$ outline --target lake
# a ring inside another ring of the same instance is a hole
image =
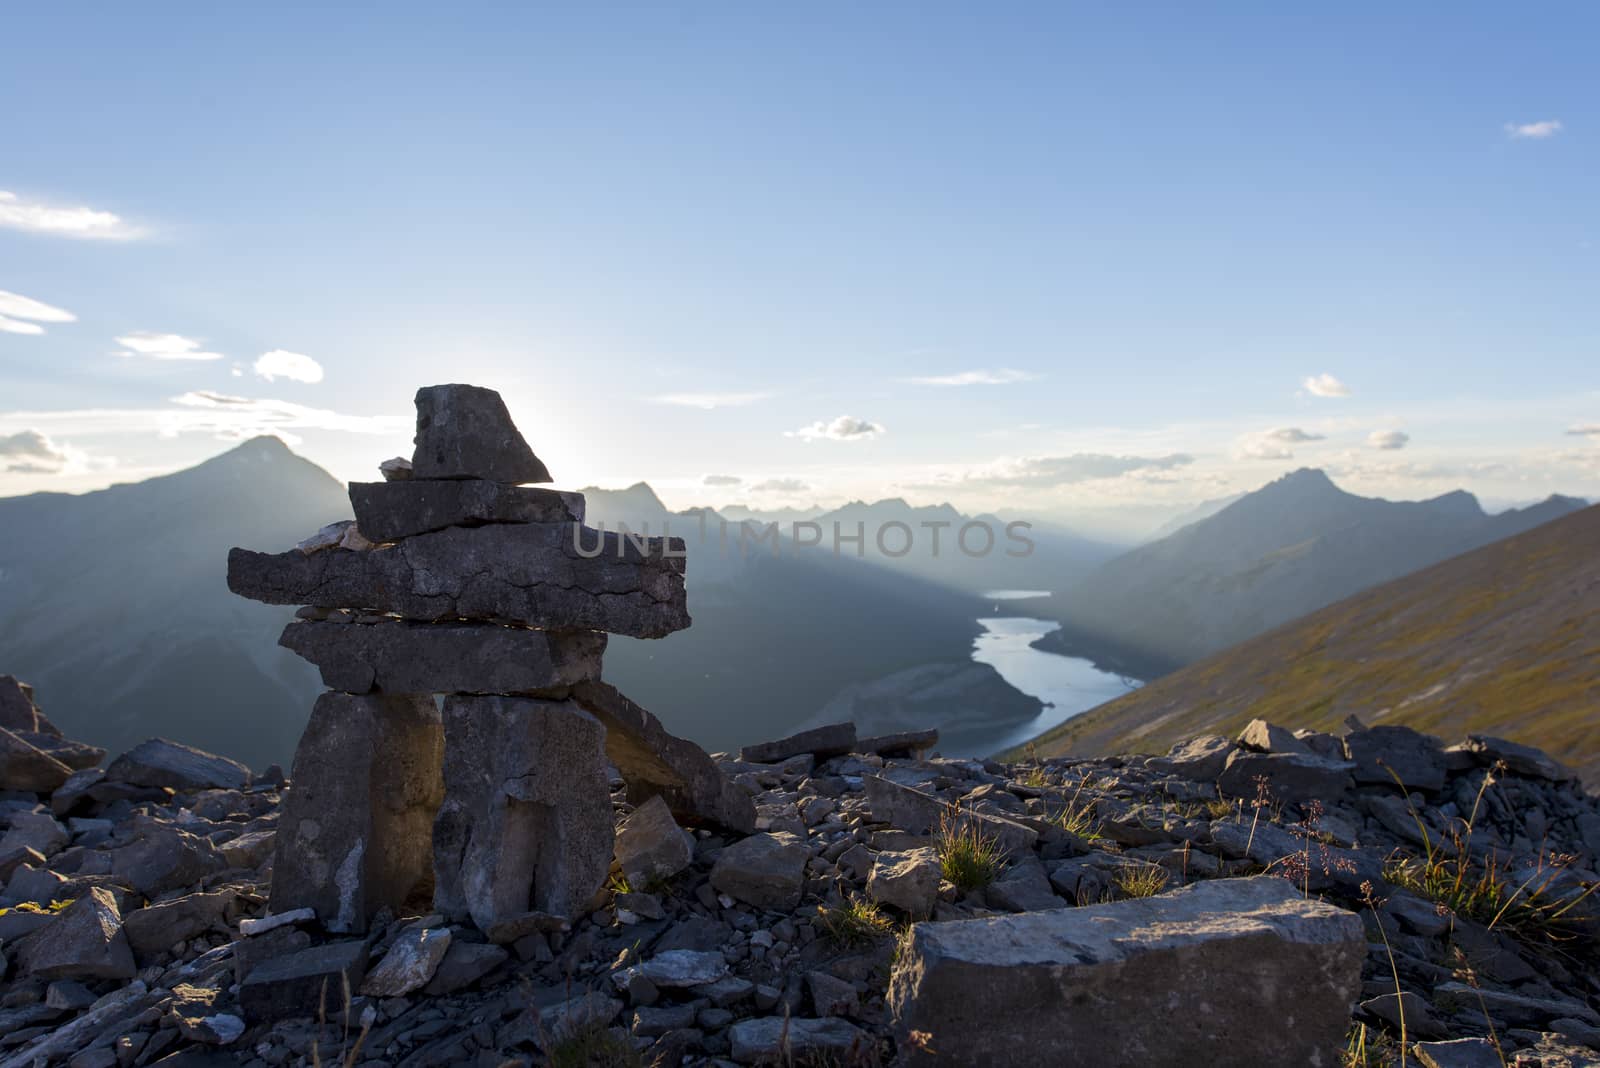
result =
[[[1140,683],[1096,668],[1089,660],[1054,654],[1031,648],[1031,642],[1060,627],[1057,622],[1020,616],[1004,616],[977,620],[985,631],[975,639],[972,660],[993,666],[1009,684],[1047,704],[1037,718],[1024,724],[999,727],[984,736],[965,731],[957,747],[940,745],[946,756],[990,755],[1021,744],[1086,710],[1130,692]],[[1046,591],[1015,590],[992,590],[983,595],[991,601],[1021,601],[1050,596]]]

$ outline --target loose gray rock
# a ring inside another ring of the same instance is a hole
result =
[[[933,848],[925,847],[902,852],[883,851],[874,858],[866,887],[867,894],[877,902],[894,907],[915,919],[922,919],[931,915],[938,898],[941,870],[938,854]]]
[[[456,527],[417,536],[367,553],[336,549],[307,556],[297,551],[271,555],[235,548],[228,556],[228,588],[238,595],[272,604],[316,604],[331,608],[373,609],[424,622],[455,619],[473,619],[555,629],[591,629],[644,638],[660,637],[689,626],[684,590],[683,539],[637,538],[593,530],[574,523],[493,524],[473,529]]]
[[[138,958],[144,960],[166,950],[178,942],[183,942],[221,926],[225,909],[239,897],[233,889],[221,889],[216,891],[189,894],[131,911],[123,920],[123,928],[131,947]]]
[[[885,757],[917,759],[938,744],[940,735],[937,729],[929,728],[924,730],[907,731],[858,739],[854,747],[855,752],[876,754]]]
[[[11,730],[0,728],[0,790],[12,790],[37,793],[49,793],[63,784],[74,771],[66,764],[25,741]]]
[[[122,919],[115,897],[103,887],[91,887],[49,923],[21,940],[16,947],[18,965],[23,973],[42,980],[68,979],[89,980],[103,979],[128,980],[137,974],[135,962],[122,927]]]
[[[327,692],[318,698],[296,752],[291,785],[285,794],[276,837],[270,904],[275,913],[310,907],[328,931],[359,933],[382,906],[399,909],[431,882],[430,830],[443,794],[441,768],[444,746],[440,715],[431,695],[361,696]]]
[[[632,979],[637,976],[649,981],[657,989],[683,989],[712,983],[726,976],[728,972],[727,963],[721,952],[680,949],[660,952],[649,960],[633,967],[612,973],[613,982],[620,989],[625,988]]]
[[[0,675],[0,729],[11,731],[34,732],[40,730],[39,713],[34,703],[32,687],[9,675]]]
[[[481,929],[532,911],[573,918],[584,911],[605,880],[613,852],[613,827],[604,750],[605,727],[575,704],[513,697],[456,697],[444,700],[444,800],[433,827],[435,907],[449,917],[469,917]]]
[[[1067,903],[1056,895],[1044,867],[1036,857],[1027,855],[1008,865],[997,880],[985,889],[985,897],[991,906],[1013,912],[1030,912],[1064,907]]]
[[[218,788],[239,790],[249,786],[252,776],[249,768],[238,761],[162,738],[152,738],[136,746],[113,761],[106,771],[107,779],[144,787],[163,787],[184,791]]]
[[[56,734],[40,731],[17,731],[17,736],[27,743],[57,759],[76,771],[95,767],[103,760],[107,752],[104,748],[68,739]]]
[[[454,526],[475,526],[491,523],[545,523],[584,522],[585,500],[579,493],[515,486],[500,482],[468,480],[462,481],[396,481],[349,484],[349,494],[358,527],[365,536],[381,543]]]
[[[721,852],[710,873],[710,883],[717,891],[759,908],[792,909],[798,906],[803,888],[806,862],[810,855],[803,839],[789,831],[753,835],[730,845]]]
[[[360,988],[360,994],[373,997],[403,997],[428,984],[435,974],[451,945],[452,937],[449,929],[409,927],[401,931],[377,967],[368,972]]]
[[[752,798],[732,782],[700,746],[669,733],[658,718],[606,683],[596,680],[575,685],[570,696],[606,728],[606,756],[627,783],[629,799],[637,804],[660,795],[678,820],[696,824],[711,824],[743,835],[755,831],[756,813]]]
[[[959,828],[975,827],[979,833],[995,842],[1008,854],[1018,856],[1032,849],[1038,840],[1038,832],[1025,824],[1000,816],[974,811],[966,806],[953,811],[949,804],[939,798],[891,781],[881,775],[865,775],[863,779],[868,806],[876,820],[888,823],[897,829],[915,835],[936,833],[945,820],[953,820]]]
[[[1228,739],[1219,735],[1203,735],[1174,746],[1165,759],[1172,772],[1185,778],[1198,781],[1212,781],[1220,776],[1235,745]]]
[[[468,623],[423,624],[396,620],[374,623],[292,622],[285,627],[278,643],[319,667],[324,684],[337,691],[360,694],[375,690],[392,694],[454,693],[527,694],[566,688],[579,682],[598,678],[607,635],[596,631],[551,631]]]
[[[1259,753],[1293,753],[1312,756],[1312,750],[1306,743],[1297,738],[1291,731],[1258,718],[1249,722],[1238,737],[1237,742],[1242,747]]]
[[[901,1054],[907,1064],[1075,1063],[1090,1049],[1097,1064],[1186,1067],[1195,1064],[1338,1064],[1367,944],[1359,916],[1318,901],[1307,901],[1282,878],[1211,880],[1151,898],[998,918],[915,924],[891,980],[888,999]],[[1160,1012],[1152,1012],[1152,991],[1159,990]],[[913,1031],[930,1037],[913,1043]]]
[[[1575,777],[1556,760],[1539,749],[1496,737],[1484,735],[1469,735],[1467,740],[1460,748],[1474,756],[1485,766],[1504,761],[1508,770],[1518,775],[1555,782],[1565,781]]]
[[[498,945],[452,941],[434,975],[423,990],[429,996],[444,996],[466,989],[494,971],[510,957],[509,951]]]
[[[290,1016],[331,1016],[342,1009],[344,993],[358,990],[364,977],[368,953],[365,940],[350,940],[311,947],[263,961],[255,965],[238,989],[238,1000],[245,1019],[252,1024],[267,1022]]]
[[[633,887],[642,888],[655,880],[670,878],[689,867],[693,861],[692,839],[675,822],[664,800],[657,795],[634,810],[617,830],[615,845],[615,859],[624,876]]]
[[[1463,1038],[1447,1041],[1417,1043],[1414,1048],[1417,1058],[1425,1068],[1504,1068],[1505,1063],[1500,1052],[1485,1038]]]
[[[1352,787],[1351,773],[1354,765],[1348,762],[1331,760],[1306,753],[1285,752],[1263,753],[1240,749],[1231,754],[1218,781],[1218,789],[1225,797],[1251,799],[1256,796],[1259,779],[1265,779],[1273,797],[1278,800],[1293,801],[1326,800],[1342,795]]]
[[[840,1018],[812,1019],[793,1017],[762,1017],[742,1020],[734,1024],[728,1031],[733,1060],[741,1064],[774,1064],[804,1063],[813,1058],[832,1058],[841,1063],[853,1063],[873,1049],[875,1043],[871,1036],[854,1025]]]
[[[500,395],[494,390],[466,384],[446,384],[419,388],[415,398],[417,418],[412,465],[412,479],[479,479],[507,483],[545,483],[551,481],[550,474],[515,426]]]
[[[739,760],[749,763],[778,763],[804,753],[810,753],[820,760],[852,752],[856,746],[856,728],[854,722],[843,722],[815,728],[781,739],[742,747]]]
[[[1344,740],[1346,754],[1355,765],[1354,776],[1358,783],[1394,786],[1396,775],[1407,789],[1435,793],[1443,789],[1446,781],[1446,762],[1438,740],[1401,725],[1384,725],[1349,733]]]
[[[20,812],[12,818],[9,827],[0,839],[0,857],[27,849],[32,850],[46,857],[55,856],[69,843],[69,834],[49,812]]]

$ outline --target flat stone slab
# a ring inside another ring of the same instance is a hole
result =
[[[605,880],[612,859],[614,833],[604,746],[605,727],[575,704],[519,697],[451,695],[444,700],[444,799],[432,829],[436,911],[453,918],[469,917],[485,933],[496,924],[534,911],[571,919],[586,909]]]
[[[960,1065],[1085,1063],[1085,1050],[1097,1065],[1151,1068],[1277,1064],[1338,1065],[1354,1000],[1359,995],[1366,938],[1359,916],[1323,902],[1308,899],[1281,877],[1205,881],[1156,897],[987,919],[915,924],[890,981],[888,1002],[904,1064]],[[928,1037],[912,1043],[912,1031]]]
[[[385,905],[400,913],[407,901],[426,891],[431,869],[430,831],[442,794],[443,736],[439,711],[430,695],[357,696],[327,692],[318,698],[296,751],[291,782],[284,798],[276,836],[270,899],[275,914],[309,907],[326,929],[339,932],[363,932],[372,916]]]
[[[358,939],[315,946],[266,960],[255,966],[239,987],[238,1000],[245,1019],[253,1024],[299,1015],[317,1017],[319,1012],[330,1018],[343,1010],[345,990],[353,996],[359,989],[365,974],[368,952],[367,941]]]
[[[607,636],[599,631],[548,631],[469,623],[416,623],[398,620],[372,623],[301,620],[287,624],[278,643],[318,666],[325,686],[356,695],[376,691],[395,694],[440,693],[528,694],[559,690],[599,677]]]
[[[455,526],[476,526],[493,523],[540,523],[583,522],[586,507],[582,494],[478,480],[452,481],[393,481],[349,484],[348,491],[359,531],[373,542],[386,542]]]
[[[481,479],[509,483],[545,483],[552,478],[514,424],[500,395],[494,390],[466,384],[445,384],[420,388],[415,397],[417,419],[412,462],[412,479]]]
[[[575,523],[499,524],[475,528],[453,527],[369,551],[330,549],[307,556],[297,551],[270,554],[235,548],[228,555],[228,585],[235,594],[272,604],[308,604],[322,607],[372,609],[419,621],[476,619],[554,629],[590,629],[646,638],[661,637],[690,625],[684,586],[684,547],[682,539],[644,538],[594,530]]]
[[[60,787],[73,774],[73,769],[49,754],[28,743],[15,732],[0,727],[0,790],[11,790],[41,793],[48,793]]]
[[[842,722],[814,728],[782,739],[744,746],[740,752],[740,760],[749,763],[779,763],[794,756],[808,753],[820,760],[849,753],[855,748],[857,739],[855,723]]]
[[[178,790],[225,789],[242,789],[250,783],[251,770],[238,761],[162,738],[151,738],[116,758],[106,770],[107,779],[137,786]]]
[[[606,727],[605,755],[627,783],[629,799],[638,805],[653,796],[661,796],[676,819],[693,824],[711,824],[746,835],[755,831],[757,813],[751,797],[732,782],[699,745],[669,733],[659,719],[604,681],[586,681],[572,688],[572,698]]]

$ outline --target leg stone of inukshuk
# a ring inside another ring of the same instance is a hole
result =
[[[605,731],[597,720],[573,703],[503,696],[455,696],[445,698],[445,798],[433,828],[436,910],[455,918],[469,917],[483,931],[536,912],[571,919],[586,908],[603,883],[611,862],[614,832],[604,749]]]
[[[277,834],[270,902],[274,912],[310,906],[325,929],[358,933],[383,905],[396,909],[427,894],[431,881],[430,831],[443,794],[441,763],[444,744],[439,711],[431,695],[359,696],[334,692],[319,696],[299,744]]]

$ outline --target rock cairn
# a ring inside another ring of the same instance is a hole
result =
[[[585,528],[583,496],[524,484],[550,482],[550,474],[516,428],[499,394],[481,387],[453,384],[419,389],[414,455],[382,463],[383,481],[349,485],[355,520],[332,524],[287,553],[230,552],[227,581],[234,593],[271,604],[304,604],[279,643],[318,666],[329,691],[318,699],[297,750],[277,841],[271,893],[274,912],[311,908],[326,929],[362,932],[377,912],[421,903],[508,941],[528,931],[563,925],[590,905],[606,878],[614,847],[609,766],[619,770],[636,802],[659,794],[679,820],[748,832],[754,828],[754,808],[696,745],[670,736],[650,714],[600,680],[606,633],[656,639],[688,626],[683,542]]]

